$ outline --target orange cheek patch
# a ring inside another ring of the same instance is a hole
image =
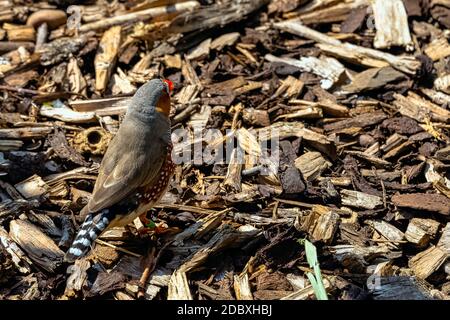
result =
[[[167,93],[163,93],[156,106],[156,110],[168,116],[169,116],[170,112],[170,98],[168,94]]]

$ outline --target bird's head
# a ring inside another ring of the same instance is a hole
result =
[[[169,116],[170,110],[170,94],[173,88],[173,83],[169,80],[153,79],[142,86],[138,89],[132,99],[132,102],[129,108],[129,112],[136,112],[154,117],[158,113],[167,117]]]

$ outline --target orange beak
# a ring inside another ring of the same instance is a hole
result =
[[[173,90],[174,86],[172,82],[170,80],[166,79],[165,78],[164,82],[167,83],[169,90],[170,94]]]

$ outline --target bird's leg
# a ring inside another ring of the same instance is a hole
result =
[[[139,217],[142,223],[146,226],[149,224],[150,224],[150,220],[147,217],[147,212],[146,212],[141,215]]]

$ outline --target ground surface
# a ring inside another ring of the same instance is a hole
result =
[[[450,25],[450,2],[446,1],[373,1],[179,1],[62,1],[36,2],[0,0],[0,299],[252,299],[316,299],[306,274],[311,271],[301,239],[307,239],[315,246],[328,299],[447,299],[450,289],[448,256],[450,252],[450,198],[449,161],[450,87],[448,29]],[[155,77],[169,78],[174,84],[171,121],[178,167],[164,200],[146,216],[152,221],[145,227],[140,221],[102,235],[90,256],[68,267],[61,260],[80,224],[79,213],[90,197],[101,158],[118,127],[130,96],[144,83]],[[79,5],[71,8],[68,22],[61,12],[43,12],[49,8],[66,11],[69,4]],[[213,157],[222,149],[226,160]],[[47,35],[40,23],[47,20]],[[117,17],[127,18],[116,24]],[[38,43],[44,34],[44,45]]]

